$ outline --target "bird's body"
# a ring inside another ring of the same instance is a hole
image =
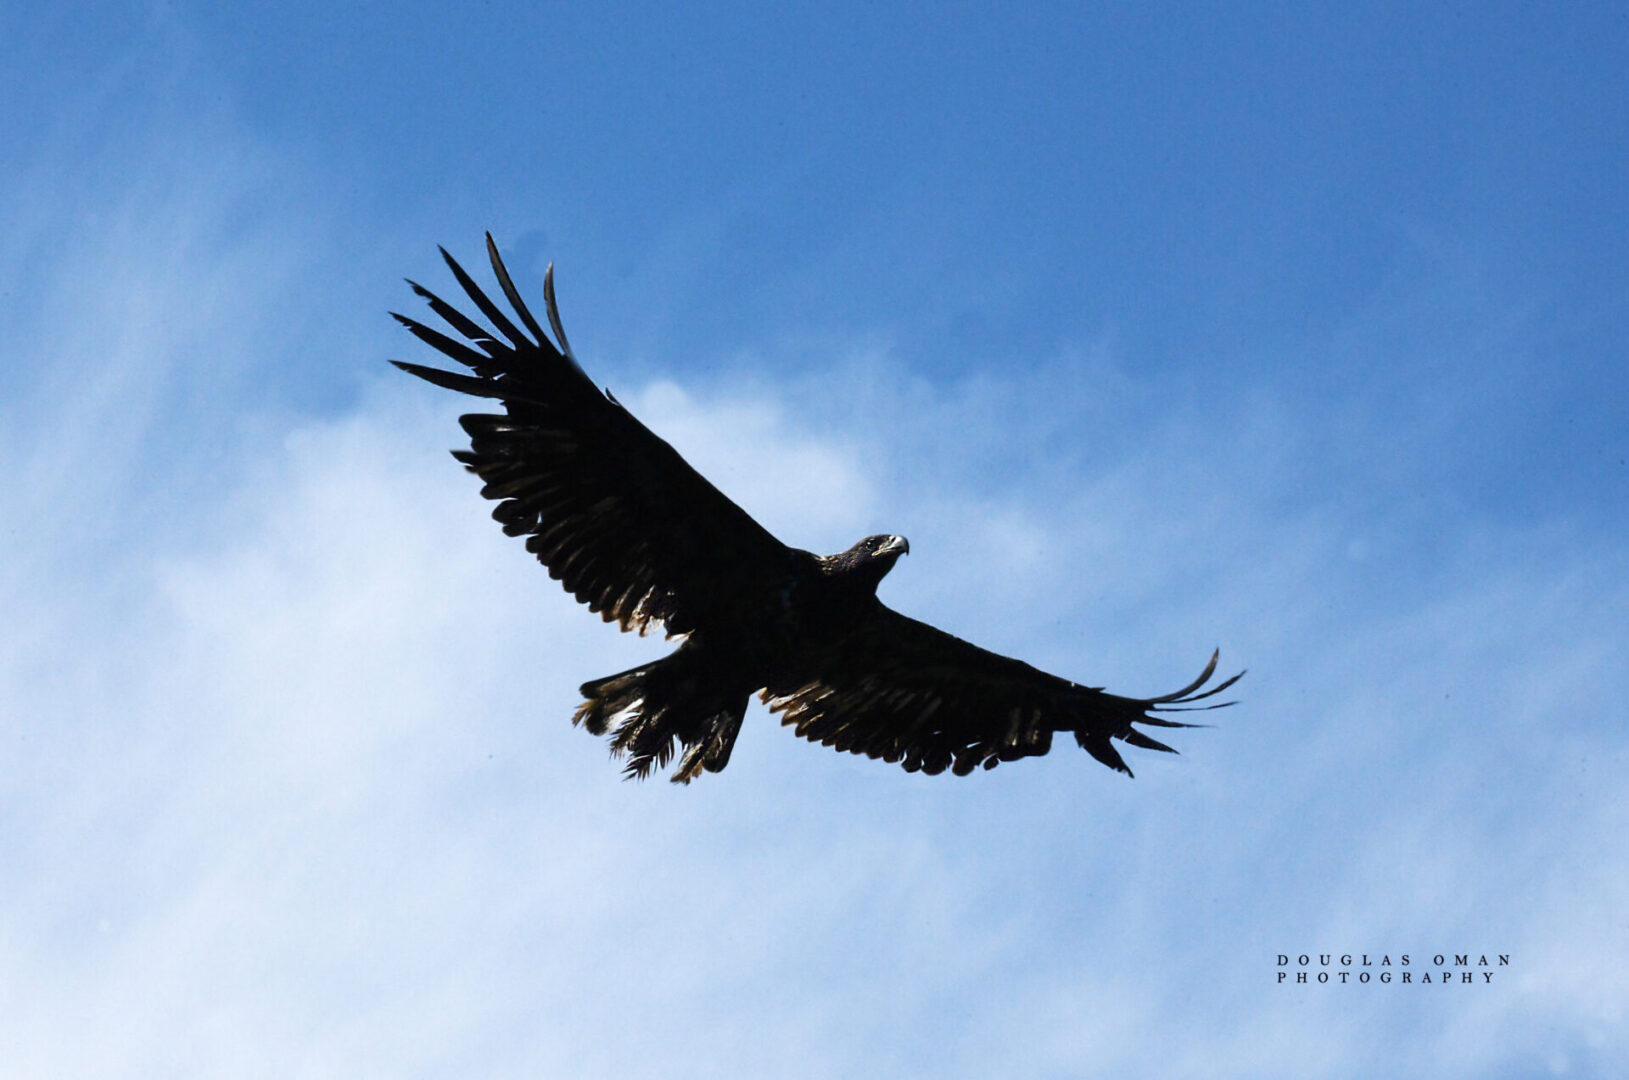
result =
[[[461,417],[472,447],[454,455],[484,481],[483,495],[500,502],[492,515],[531,550],[566,589],[605,619],[642,633],[655,622],[684,642],[665,658],[582,685],[584,700],[573,719],[594,734],[607,734],[630,775],[644,776],[681,751],[673,779],[685,782],[726,765],[751,696],[758,693],[799,735],[835,748],[902,763],[907,770],[965,772],[1048,751],[1054,731],[1069,731],[1098,761],[1130,773],[1110,740],[1169,751],[1130,725],[1188,726],[1154,715],[1211,696],[1239,677],[1199,692],[1215,670],[1216,657],[1189,688],[1160,697],[1133,700],[1074,683],[987,651],[891,610],[876,598],[877,586],[909,546],[901,536],[872,535],[837,555],[821,556],[782,544],[690,467],[676,451],[586,378],[570,350],[554,302],[551,268],[544,291],[554,343],[528,312],[488,235],[488,253],[502,290],[530,335],[522,332],[443,250],[455,278],[499,333],[493,334],[419,285],[411,285],[467,344],[398,314],[411,333],[473,371],[466,375],[399,362],[397,366],[444,387],[504,402],[505,412]]]
[[[748,598],[751,617],[693,630],[675,652],[662,660],[583,685],[584,702],[575,719],[593,733],[602,735],[613,717],[641,702],[636,714],[619,727],[611,743],[614,751],[627,757],[630,770],[638,776],[665,763],[675,735],[686,750],[674,778],[688,781],[700,767],[714,772],[724,768],[751,695],[776,686],[801,686],[817,678],[822,659],[832,657],[855,626],[873,617],[881,605],[875,595],[876,585],[905,547],[902,537],[869,537],[843,555],[827,557],[788,547],[784,578],[765,593]]]

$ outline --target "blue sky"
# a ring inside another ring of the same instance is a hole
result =
[[[0,1056],[23,1076],[1620,1076],[1629,1065],[1629,861],[1622,613],[1629,604],[1626,325],[1629,20],[1620,6],[743,6],[492,5],[482,7],[81,5],[0,14],[12,61],[0,73],[0,445],[11,468],[0,490]],[[1214,729],[1184,733],[1178,758],[1132,751],[1133,782],[1068,752],[968,779],[925,778],[800,743],[755,709],[728,771],[691,786],[621,783],[601,744],[568,726],[577,683],[661,652],[581,612],[498,528],[450,458],[460,404],[384,364],[424,354],[384,313],[417,307],[401,277],[449,288],[436,243],[476,265],[489,228],[530,296],[553,259],[565,322],[586,368],[784,540],[823,551],[885,529],[913,542],[882,594],[895,607],[1068,676],[1135,694],[1181,685],[1215,646],[1250,673]],[[1279,953],[1401,959],[1433,984],[1278,985]],[[1433,954],[1511,957],[1488,984],[1438,986]]]

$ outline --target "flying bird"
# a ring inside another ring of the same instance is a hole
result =
[[[408,285],[461,340],[401,314],[391,314],[417,338],[469,370],[467,374],[398,361],[395,365],[438,386],[502,403],[503,411],[462,416],[471,446],[452,455],[483,481],[482,495],[498,503],[492,514],[576,599],[626,631],[660,627],[683,643],[662,659],[583,684],[573,723],[609,740],[629,777],[644,777],[678,757],[671,779],[683,783],[727,765],[750,698],[756,693],[797,735],[826,746],[902,765],[908,771],[961,774],[1049,751],[1055,733],[1067,732],[1096,760],[1130,776],[1114,740],[1144,749],[1175,752],[1134,726],[1191,727],[1160,714],[1221,705],[1194,705],[1230,687],[1243,672],[1205,690],[1218,665],[1216,653],[1191,685],[1161,696],[1133,699],[1085,686],[984,649],[888,608],[875,596],[880,582],[910,546],[902,535],[873,535],[834,555],[821,556],[783,544],[690,466],[672,447],[584,374],[564,332],[555,300],[552,263],[544,279],[544,298],[552,340],[522,300],[489,233],[486,248],[497,281],[523,331],[443,248],[452,275],[495,333],[414,281]]]

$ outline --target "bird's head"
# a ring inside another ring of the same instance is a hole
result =
[[[845,552],[829,557],[824,561],[837,573],[863,581],[873,591],[881,580],[892,568],[900,556],[909,552],[909,543],[903,536],[879,534],[862,539]]]

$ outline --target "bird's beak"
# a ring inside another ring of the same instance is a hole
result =
[[[879,556],[892,553],[909,554],[909,544],[905,537],[894,535],[878,550]]]

